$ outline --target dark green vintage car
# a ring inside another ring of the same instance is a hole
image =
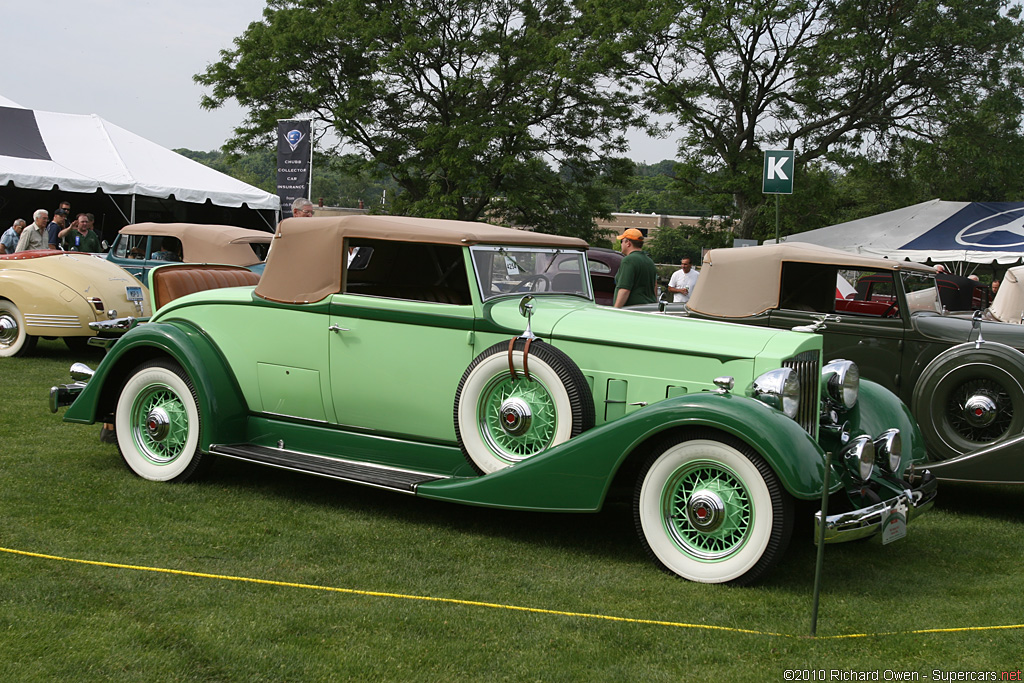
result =
[[[259,285],[198,291],[155,304],[156,314],[142,325],[129,320],[91,379],[51,389],[52,409],[73,402],[63,419],[77,423],[114,422],[120,454],[134,474],[156,481],[183,481],[198,476],[216,455],[442,500],[521,510],[594,512],[620,492],[630,497],[640,538],[655,561],[670,572],[694,581],[748,583],[764,577],[785,551],[797,516],[796,500],[819,501],[826,486],[826,451],[833,454],[828,490],[834,496],[824,531],[827,542],[857,539],[896,529],[933,504],[936,481],[918,465],[925,459],[923,440],[907,408],[889,390],[860,378],[852,362],[823,363],[819,335],[657,316],[596,306],[583,241],[473,223],[379,216],[285,219],[277,229]],[[202,281],[203,267],[170,266],[153,271],[155,294]]]
[[[776,328],[814,330],[823,336],[825,358],[842,358],[856,362],[863,376],[893,391],[909,404],[927,442],[931,471],[940,479],[1024,484],[1024,353],[1024,327],[1000,322],[982,313],[949,313],[940,302],[934,268],[914,263],[861,256],[814,245],[784,244],[710,251],[703,263],[699,284],[684,311],[669,305],[668,313]]]

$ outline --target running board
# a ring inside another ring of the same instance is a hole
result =
[[[216,445],[209,450],[212,454],[273,467],[339,480],[408,493],[414,493],[418,484],[449,478],[444,476],[351,461],[276,448],[246,444]]]

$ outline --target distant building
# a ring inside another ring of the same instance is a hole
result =
[[[659,228],[699,227],[702,222],[713,223],[721,223],[720,217],[680,216],[656,214],[613,213],[610,220],[596,219],[596,224],[599,230],[613,236],[621,233],[626,228],[637,228],[648,238],[655,236]]]

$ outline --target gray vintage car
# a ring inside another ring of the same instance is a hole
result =
[[[666,313],[822,334],[826,361],[839,358],[855,361],[862,376],[895,391],[910,407],[927,441],[931,470],[940,479],[1024,484],[1024,334],[1024,327],[997,320],[991,310],[1016,323],[1010,298],[1016,294],[1011,286],[1000,292],[989,312],[950,313],[941,304],[935,269],[920,264],[867,257],[813,245],[783,244],[745,248],[712,250],[704,260],[700,280],[687,306],[668,305]]]

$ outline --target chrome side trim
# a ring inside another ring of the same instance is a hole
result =
[[[79,317],[75,316],[65,315],[29,314],[24,314],[25,326],[42,327],[69,328],[79,329],[83,326]]]

